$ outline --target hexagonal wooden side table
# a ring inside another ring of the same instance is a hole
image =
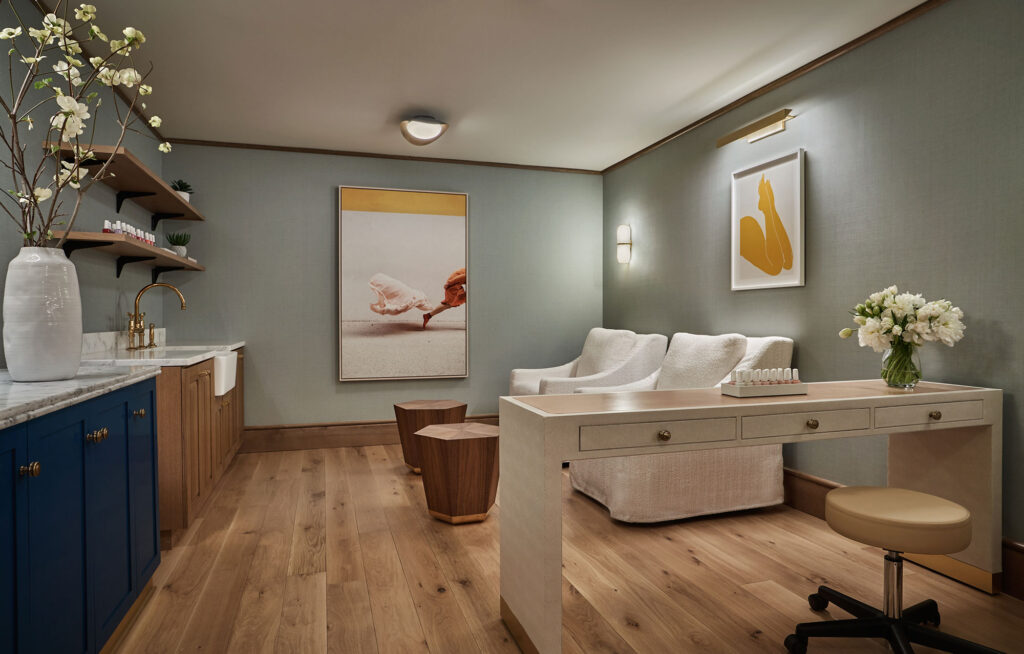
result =
[[[419,400],[395,404],[394,409],[405,463],[415,474],[421,474],[420,455],[415,432],[429,425],[451,423],[461,423],[465,418],[467,407],[465,403],[449,400]]]
[[[495,426],[477,423],[461,423],[429,426],[415,432],[419,442],[424,487],[429,513],[436,518],[454,524],[484,521],[495,500],[499,473],[498,444],[499,428]]]

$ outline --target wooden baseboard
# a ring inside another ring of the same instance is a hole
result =
[[[396,421],[369,421],[311,424],[301,425],[280,425],[249,427],[244,428],[239,453],[282,451],[395,444],[400,443]],[[467,416],[466,421],[497,425],[498,414],[483,414],[475,416]]]
[[[1001,592],[1024,600],[1024,543],[1004,539],[1002,545],[1002,572],[999,576],[990,574],[951,558],[910,554],[906,559],[990,593]],[[786,468],[784,472],[785,504],[824,520],[825,497],[827,492],[843,485],[836,482],[795,470]]]

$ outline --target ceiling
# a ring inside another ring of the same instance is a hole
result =
[[[128,24],[144,31],[148,40],[140,54],[153,62],[151,110],[165,119],[160,131],[167,137],[599,170],[920,4],[920,0],[432,0],[291,0],[103,0],[97,23],[109,34]],[[433,115],[452,124],[443,138],[430,146],[413,146],[402,139],[397,122],[418,112]]]

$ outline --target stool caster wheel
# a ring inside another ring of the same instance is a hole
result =
[[[825,597],[817,593],[815,593],[808,596],[808,601],[810,608],[814,611],[823,611],[828,607],[829,601]]]
[[[788,654],[806,654],[807,650],[807,638],[795,634],[791,634],[785,638],[784,643]]]

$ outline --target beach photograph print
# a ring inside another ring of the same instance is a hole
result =
[[[804,285],[803,149],[734,173],[732,177],[731,242],[732,290],[743,290]]]
[[[468,300],[467,251],[468,195],[458,193],[346,187],[339,187],[339,299],[340,381],[351,381],[466,377],[468,373]]]

